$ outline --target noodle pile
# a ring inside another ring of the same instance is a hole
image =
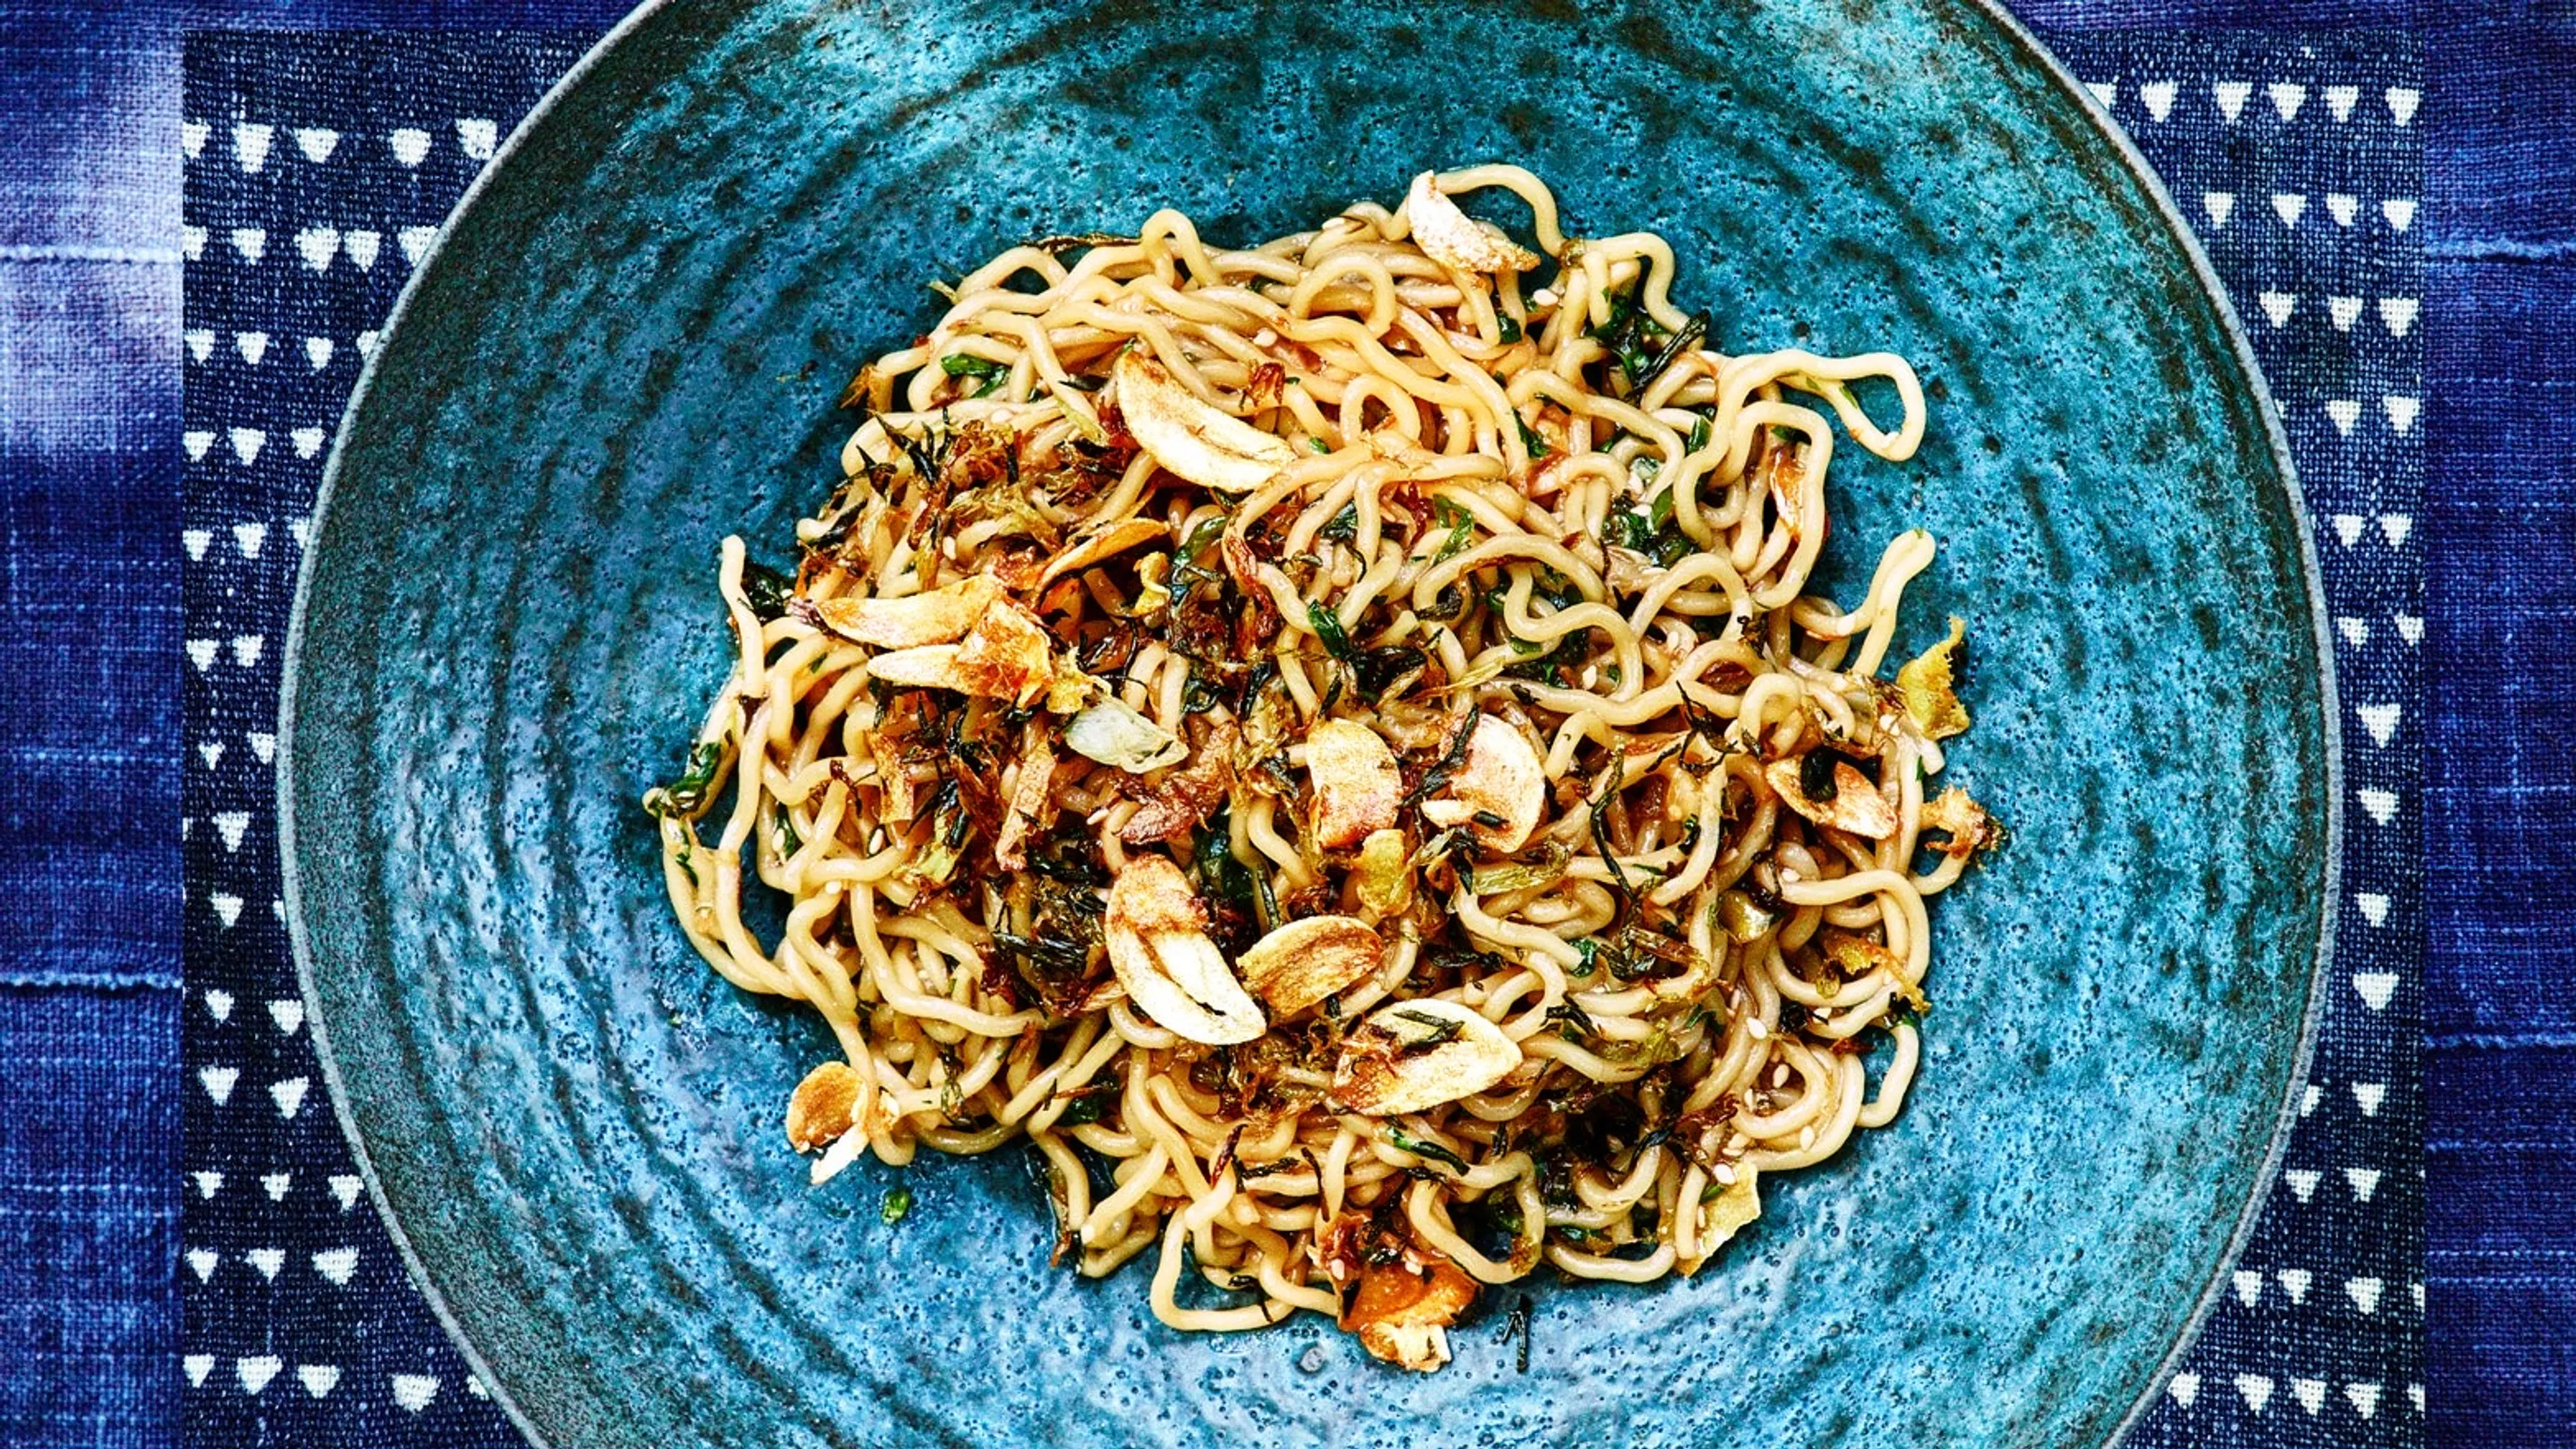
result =
[[[1925,533],[1898,536],[1851,610],[1807,592],[1827,536],[1828,416],[1880,458],[1910,458],[1926,424],[1920,386],[1900,357],[1718,352],[1670,298],[1674,255],[1652,234],[1568,240],[1546,187],[1516,166],[1420,178],[1399,210],[1359,203],[1315,229],[1244,251],[1212,250],[1169,209],[1129,237],[1056,238],[1011,249],[957,283],[934,331],[862,370],[843,401],[863,413],[830,502],[800,527],[792,579],[724,540],[719,580],[739,654],[676,783],[651,792],[671,900],[693,944],[734,985],[810,1004],[842,1050],[795,1089],[787,1130],[821,1182],[862,1154],[981,1153],[1023,1137],[1044,1157],[1062,1261],[1096,1277],[1152,1252],[1152,1309],[1174,1329],[1256,1328],[1304,1309],[1333,1316],[1382,1358],[1429,1370],[1450,1357],[1444,1330],[1478,1291],[1538,1269],[1634,1283],[1696,1270],[1758,1212],[1761,1176],[1815,1164],[1896,1115],[1917,1066],[1929,943],[1925,908],[1996,834],[1962,791],[1927,792],[1961,708],[1962,631],[1883,679],[1904,589],[1934,556]],[[1450,200],[1496,187],[1524,200],[1553,276],[1524,291],[1542,261]],[[784,934],[765,944],[743,922],[745,874],[786,898]],[[1890,383],[1903,417],[1880,429],[1851,385]]]

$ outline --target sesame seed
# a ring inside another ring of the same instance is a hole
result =
[[[1732,1165],[1721,1163],[1712,1169],[1711,1176],[1721,1184],[1731,1186],[1737,1182],[1739,1176]]]
[[[1815,1145],[1816,1135],[1815,1129],[1812,1124],[1801,1128],[1800,1136],[1800,1150],[1810,1149]]]
[[[1765,1040],[1770,1036],[1769,1028],[1759,1016],[1747,1018],[1747,1029],[1750,1036],[1756,1041]]]

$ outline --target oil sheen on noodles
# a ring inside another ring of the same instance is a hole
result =
[[[1927,421],[1916,374],[1893,354],[1724,353],[1674,301],[1675,255],[1652,233],[1569,239],[1550,191],[1522,168],[1493,164],[1417,179],[1397,210],[1362,202],[1310,230],[1243,251],[1213,247],[1171,209],[1128,236],[1058,237],[1010,249],[957,283],[934,330],[858,373],[842,484],[799,530],[792,576],[723,541],[719,582],[737,658],[676,781],[652,792],[670,898],[692,943],[734,985],[810,1004],[840,1046],[789,1098],[787,1132],[820,1183],[854,1160],[1034,1144],[1052,1185],[1057,1261],[1096,1277],[1148,1255],[1153,1312],[1176,1330],[1253,1329],[1304,1310],[1332,1316],[1378,1357],[1427,1371],[1450,1357],[1445,1329],[1479,1292],[1540,1270],[1633,1283],[1696,1270],[1760,1213],[1760,1178],[1817,1163],[1896,1116],[1916,1071],[1930,945],[1925,908],[1996,836],[1965,793],[1927,785],[1962,729],[1960,625],[1888,677],[1903,593],[1935,551],[1919,530],[1895,538],[1850,608],[1812,593],[1838,431],[1883,460],[1910,458]],[[785,898],[784,932],[763,941],[744,922],[746,877]],[[1466,197],[1526,210],[1534,252],[1458,207]]]

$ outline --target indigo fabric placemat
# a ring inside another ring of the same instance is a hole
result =
[[[183,1357],[188,1445],[502,1445],[516,1436],[430,1318],[367,1204],[322,1092],[280,919],[272,773],[279,651],[322,459],[350,388],[395,295],[453,201],[587,37],[204,33],[187,45],[184,102],[186,1068]],[[2205,1328],[2131,1442],[2157,1446],[2415,1445],[2424,1438],[2420,843],[2423,433],[2422,61],[2398,34],[2272,36],[2100,30],[2051,37],[2094,94],[2135,137],[2209,247],[2276,391],[2307,492],[2335,639],[2348,796],[2337,948],[2310,1087],[2282,1174]]]

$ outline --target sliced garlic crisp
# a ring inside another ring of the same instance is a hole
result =
[[[1040,591],[1059,578],[1082,570],[1143,544],[1168,537],[1170,529],[1163,523],[1154,519],[1128,518],[1109,525],[1098,532],[1076,542],[1046,565],[1037,582]]]
[[[1384,942],[1370,926],[1349,916],[1326,915],[1291,921],[1266,935],[1243,954],[1238,962],[1243,980],[1277,1018],[1288,1017],[1357,982],[1377,968],[1384,954]]]
[[[1371,833],[1394,825],[1402,796],[1402,776],[1390,748],[1371,728],[1353,721],[1334,719],[1318,722],[1305,741],[1305,762],[1314,797],[1313,827],[1318,846],[1331,852],[1356,848]]]
[[[1464,758],[1440,794],[1422,802],[1423,817],[1443,828],[1466,826],[1486,848],[1507,853],[1521,849],[1538,824],[1547,799],[1547,779],[1537,751],[1519,731],[1501,718],[1488,714],[1478,718]]]
[[[1439,263],[1472,273],[1527,270],[1538,266],[1540,258],[1467,215],[1439,189],[1434,172],[1424,172],[1413,180],[1405,206],[1413,239],[1424,253]]]
[[[1208,1045],[1229,1045],[1255,1040],[1266,1030],[1266,1019],[1204,932],[1205,912],[1179,868],[1162,855],[1132,855],[1112,883],[1107,896],[1104,936],[1111,965],[1133,1004],[1156,1024],[1188,1040]]]
[[[784,1128],[791,1146],[801,1152],[822,1148],[852,1130],[861,1081],[855,1070],[844,1062],[832,1061],[816,1066],[801,1080],[790,1099]]]
[[[960,646],[953,644],[935,644],[915,647],[892,649],[868,660],[867,667],[871,679],[899,688],[958,688],[956,663]]]
[[[1260,488],[1296,459],[1292,448],[1280,437],[1257,428],[1203,401],[1142,350],[1131,348],[1119,356],[1112,371],[1115,399],[1127,429],[1163,469],[1192,483],[1226,492],[1243,493]]]
[[[1830,795],[1821,799],[1808,795],[1802,784],[1803,763],[1801,759],[1784,759],[1764,767],[1765,779],[1791,809],[1808,820],[1872,840],[1883,840],[1896,832],[1898,822],[1894,806],[1886,800],[1879,787],[1846,760],[1834,759],[1831,774],[1835,787]]]
[[[1015,604],[998,603],[986,610],[958,646],[954,661],[956,681],[953,687],[975,696],[1010,699],[1025,709],[1046,692],[1052,680],[1050,635],[1036,618]]]
[[[1002,594],[1001,586],[990,576],[977,574],[920,594],[896,598],[832,598],[815,606],[827,626],[835,633],[854,642],[891,650],[950,643],[962,638]]]
[[[1434,1372],[1452,1358],[1446,1330],[1475,1299],[1478,1284],[1446,1260],[1435,1260],[1420,1272],[1401,1261],[1367,1268],[1341,1319],[1341,1326],[1357,1335],[1365,1350],[1377,1358],[1417,1372]]]
[[[1478,1012],[1459,1003],[1439,998],[1421,998],[1378,1009],[1346,1037],[1329,1096],[1334,1108],[1377,1116],[1416,1112],[1486,1090],[1511,1073],[1523,1060],[1521,1049]]]

